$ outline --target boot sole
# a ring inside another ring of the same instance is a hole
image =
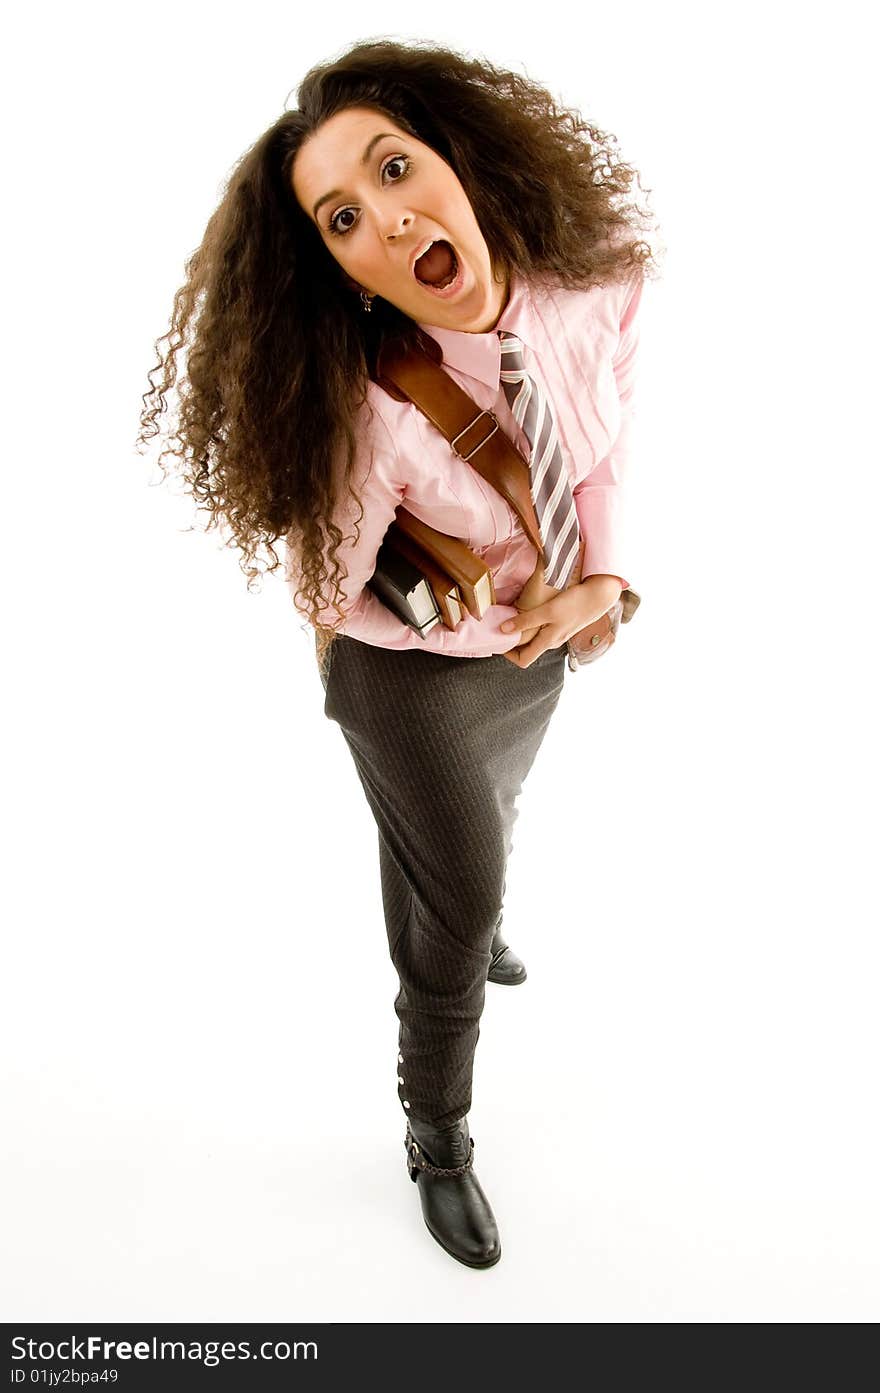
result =
[[[492,976],[491,971],[487,976],[487,981],[490,981],[497,985],[512,986],[522,985],[527,979],[527,973],[513,980],[498,978]]]

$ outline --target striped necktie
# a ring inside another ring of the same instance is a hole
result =
[[[556,424],[550,400],[537,381],[525,369],[522,352],[522,342],[511,332],[500,330],[501,358],[501,384],[518,425],[522,428],[530,446],[531,490],[544,547],[545,583],[559,590],[565,589],[578,559],[580,537],[577,516],[567,472],[559,444]]]

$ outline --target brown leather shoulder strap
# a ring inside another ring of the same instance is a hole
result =
[[[442,352],[432,339],[439,358],[427,347],[407,346],[395,339],[383,345],[378,358],[376,380],[394,399],[411,401],[448,440],[455,453],[471,465],[513,507],[538,554],[546,560],[531,492],[529,467],[490,411],[485,411],[441,368]]]

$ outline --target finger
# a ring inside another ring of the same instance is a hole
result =
[[[518,665],[525,669],[553,645],[545,635],[539,635],[530,642],[521,646],[516,650],[519,656]]]
[[[528,628],[524,628],[520,627],[517,633],[515,633],[515,639],[514,648],[520,648],[540,632],[539,627],[530,624]],[[507,653],[513,650],[511,649],[506,650]]]
[[[506,651],[502,655],[510,662],[519,667],[523,666],[522,659],[523,647],[515,647]]]
[[[510,661],[518,666],[522,666],[522,656],[528,644],[524,642],[506,651],[503,655]],[[531,634],[527,637],[531,638]]]
[[[505,651],[503,655],[520,667],[520,656],[529,642],[541,631],[538,629],[530,629],[522,634],[520,642],[510,649]]]
[[[500,626],[500,630],[505,633],[511,633],[521,630],[541,627],[549,618],[546,614],[546,604],[522,612],[517,616],[503,622]]]

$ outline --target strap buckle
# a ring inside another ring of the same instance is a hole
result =
[[[491,410],[481,410],[454,438],[450,443],[456,454],[466,462],[499,430],[497,419]],[[458,442],[484,417],[489,417],[493,423],[492,427],[467,453],[463,453],[458,447]]]

